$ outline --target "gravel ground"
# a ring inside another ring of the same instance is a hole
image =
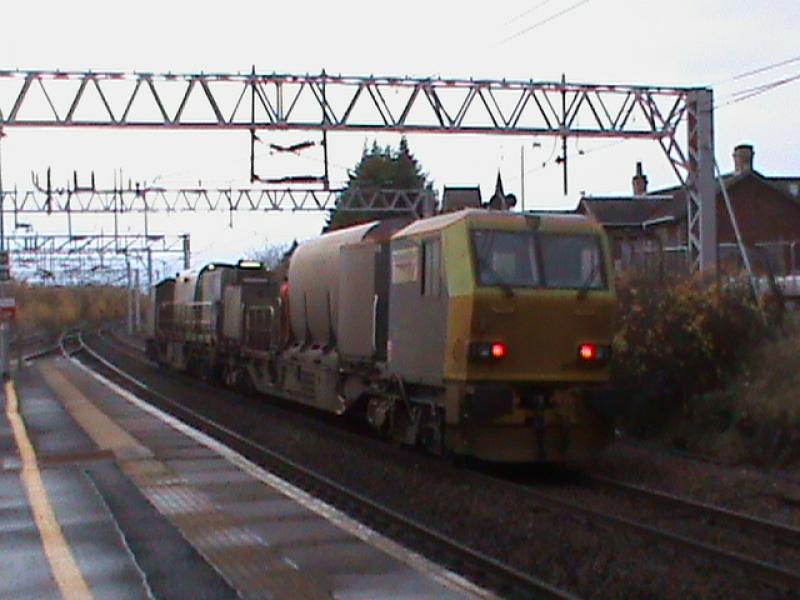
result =
[[[597,483],[583,485],[577,483],[548,489],[540,484],[532,486],[535,491],[543,491],[551,496],[626,520],[631,520],[661,529],[671,534],[691,539],[730,552],[753,558],[800,573],[800,547],[776,542],[771,534],[750,530],[722,522],[718,522],[702,513],[689,508],[667,504],[651,497],[634,491],[608,487]]]
[[[181,377],[175,378],[128,359],[125,366],[160,391],[174,398],[186,398],[193,408],[300,463],[498,559],[586,598],[795,598],[792,592],[776,589],[667,543],[654,541],[567,510],[554,509],[532,500],[525,491],[502,481],[487,481],[486,475],[461,468],[331,426],[325,418],[310,418],[306,411],[287,411],[259,398],[246,398]],[[768,478],[732,471],[619,445],[592,466],[597,472],[741,510],[766,510],[774,489],[768,486],[770,496],[763,495]],[[572,494],[573,499],[597,503],[596,496],[544,473],[540,484],[545,491]],[[760,498],[754,495],[747,502],[739,496],[752,494],[749,490],[759,490]],[[629,514],[635,508],[631,502],[619,505]],[[105,345],[102,354],[113,358],[114,350]]]
[[[617,478],[763,518],[800,527],[800,473],[780,472],[766,472],[744,467],[725,467],[710,462],[694,459],[664,450],[626,443],[617,443],[592,467],[595,473]]]

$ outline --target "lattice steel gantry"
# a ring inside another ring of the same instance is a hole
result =
[[[188,246],[188,234],[177,236],[126,234],[113,235],[102,234],[53,235],[47,234],[32,233],[28,234],[16,234],[5,236],[6,250],[11,253],[20,255],[42,253],[53,255],[145,254],[149,252],[161,253],[186,254]]]
[[[184,269],[190,267],[190,237],[186,234],[177,236],[124,234],[120,235],[97,234],[55,235],[32,233],[5,236],[5,251],[13,257],[14,269],[35,280],[62,284],[67,280],[74,283],[82,278],[88,281],[107,280],[108,274],[129,271],[131,260],[140,262],[146,273],[148,288],[153,284],[153,255],[165,255],[182,256]]]
[[[190,212],[201,211],[216,212],[277,211],[306,212],[336,209],[346,211],[377,210],[392,212],[425,212],[431,210],[436,199],[433,190],[375,190],[371,191],[338,189],[290,188],[279,189],[250,187],[234,188],[212,188],[192,187],[168,189],[157,185],[119,189],[56,189],[49,191],[38,189],[19,191],[10,189],[1,193],[6,210],[15,214],[70,213],[121,214],[137,212]]]
[[[241,130],[391,131],[425,133],[456,133],[604,138],[652,139],[659,142],[681,183],[688,190],[688,247],[692,267],[705,269],[716,265],[716,243],[712,90],[705,88],[688,88],[587,84],[556,82],[322,75],[194,73],[174,74],[106,72],[0,71],[0,128],[63,127]]]

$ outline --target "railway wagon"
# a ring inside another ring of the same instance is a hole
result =
[[[209,267],[195,279],[193,302],[208,302],[206,310],[184,306],[177,283],[161,282],[155,290],[151,351],[158,361],[175,369],[195,369],[226,384],[279,396],[330,412],[366,419],[376,430],[400,442],[492,461],[526,462],[580,460],[595,456],[611,439],[611,424],[607,413],[610,348],[616,302],[607,241],[599,224],[582,216],[465,210],[413,221],[383,221],[343,229],[300,244],[280,271],[271,272],[238,264],[211,269],[228,273],[219,277],[220,290],[204,281]]]

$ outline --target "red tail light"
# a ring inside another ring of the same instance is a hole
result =
[[[611,357],[611,349],[610,345],[600,345],[586,342],[578,345],[577,352],[579,362],[584,364],[596,366],[602,366],[608,363]]]
[[[496,342],[491,344],[490,353],[493,359],[501,359],[505,357],[507,353],[507,348],[505,344],[501,342]]]
[[[592,361],[597,360],[598,356],[598,350],[596,344],[584,343],[579,346],[578,350],[578,354],[581,359],[585,361]]]
[[[508,350],[506,344],[498,341],[499,342],[477,342],[470,344],[469,351],[469,355],[471,359],[479,361],[494,360],[502,360],[507,356]]]

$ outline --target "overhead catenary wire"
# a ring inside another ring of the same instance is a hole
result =
[[[540,172],[544,170],[553,163],[553,158],[557,151],[559,140],[558,138],[553,138],[553,144],[550,152],[547,158],[540,162],[538,160],[535,166],[525,170],[524,175]],[[608,149],[632,141],[627,139],[617,140],[599,145],[582,149],[577,152],[577,156],[585,156],[596,152],[603,151]],[[507,183],[513,183],[521,180],[520,175],[512,175],[504,178]]]
[[[751,98],[757,96],[770,90],[792,82],[800,78],[800,74],[777,79],[758,85],[726,93],[722,97],[714,106],[715,109],[726,107]],[[739,73],[711,84],[714,87],[736,82],[768,72],[773,70],[800,62],[800,55],[786,58],[755,68]]]
[[[602,151],[615,146],[631,141],[632,140],[626,139],[617,140],[610,142],[597,146],[592,147],[582,150],[580,155],[584,156],[595,152]]]
[[[713,84],[714,86],[741,80],[750,77],[791,64],[798,62],[800,62],[800,56],[796,56],[771,63],[770,64],[743,72],[723,80],[718,81]]]
[[[732,95],[737,98],[765,92],[769,90],[792,82],[800,78],[800,74],[796,74],[791,76],[776,80],[749,88],[735,92]]]
[[[502,40],[500,44],[503,44],[513,40],[523,35],[571,12],[591,1],[592,0],[582,0],[546,18],[539,21],[528,27],[523,29],[516,33]]]
[[[773,81],[757,86],[735,92],[729,96],[728,101],[717,103],[714,108],[717,109],[722,108],[748,100],[775,89],[800,80],[800,73],[792,76]]]
[[[538,3],[532,7],[518,14],[507,21],[502,25],[507,26],[521,19],[542,7],[553,1],[551,0],[543,0]]]

